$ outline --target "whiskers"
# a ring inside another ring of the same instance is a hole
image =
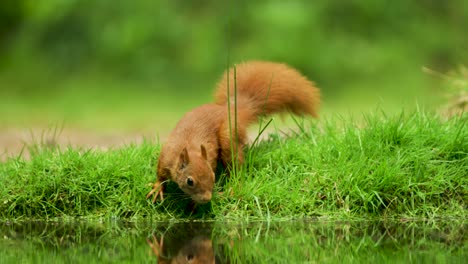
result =
[[[194,218],[202,217],[207,213],[211,212],[211,203],[202,204],[198,204],[192,200],[191,196],[182,191],[175,182],[169,181],[165,183],[164,195],[164,199],[162,202],[160,201],[155,204],[158,208],[163,210],[167,213],[169,213],[175,217],[196,217]]]
[[[167,207],[184,207],[188,204],[193,202],[193,201],[190,196],[179,189],[180,190],[173,190],[165,192],[165,198],[162,204],[166,206]]]

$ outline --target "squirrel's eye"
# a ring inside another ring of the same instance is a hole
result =
[[[188,177],[186,183],[187,181],[187,185],[191,187],[194,185],[193,179],[190,177]]]

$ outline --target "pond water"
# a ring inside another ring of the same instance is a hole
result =
[[[386,263],[463,263],[467,256],[466,220],[377,222],[360,221],[352,222],[332,222],[301,220],[302,221],[233,223],[229,222],[188,222],[182,223],[112,222],[108,223],[88,222],[0,222],[0,263]]]

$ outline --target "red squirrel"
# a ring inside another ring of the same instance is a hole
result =
[[[185,114],[170,134],[161,150],[157,167],[157,180],[152,189],[146,197],[154,196],[152,201],[155,202],[158,196],[163,200],[164,184],[167,180],[172,180],[198,204],[208,203],[211,199],[215,180],[215,173],[218,159],[228,168],[233,165],[233,156],[240,165],[243,161],[243,148],[247,142],[247,127],[256,122],[259,117],[282,112],[290,111],[297,115],[309,115],[317,118],[320,101],[320,92],[311,81],[286,64],[262,61],[250,61],[237,65],[225,72],[216,87],[214,103],[202,105]],[[228,84],[229,86],[229,102],[228,99]],[[230,105],[228,114],[228,101]],[[234,112],[237,105],[237,113]],[[234,139],[231,145],[231,138]]]

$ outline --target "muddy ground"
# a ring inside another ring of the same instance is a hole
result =
[[[0,161],[5,161],[9,157],[13,157],[18,155],[22,155],[27,159],[29,155],[27,146],[35,144],[45,144],[50,146],[71,147],[79,148],[105,150],[112,148],[120,147],[124,145],[134,143],[139,144],[145,139],[157,142],[156,134],[148,131],[142,132],[126,132],[122,131],[110,132],[97,132],[74,129],[65,129],[61,131],[53,131],[39,128],[25,129],[13,128],[15,129],[6,129],[0,130]]]
[[[148,131],[131,132],[125,131],[101,132],[91,131],[76,129],[65,129],[57,131],[40,128],[25,129],[13,128],[7,129],[0,129],[0,162],[7,160],[10,157],[14,157],[21,155],[26,158],[29,158],[28,146],[35,144],[44,144],[48,146],[57,146],[64,148],[70,146],[74,148],[95,149],[104,151],[112,148],[116,148],[131,144],[138,144],[146,140],[153,142],[164,142],[170,131],[159,133]],[[253,141],[257,135],[258,132],[255,128],[248,132],[250,141]],[[260,138],[265,139],[274,129],[268,127]],[[287,134],[287,132],[281,130],[282,134]]]

